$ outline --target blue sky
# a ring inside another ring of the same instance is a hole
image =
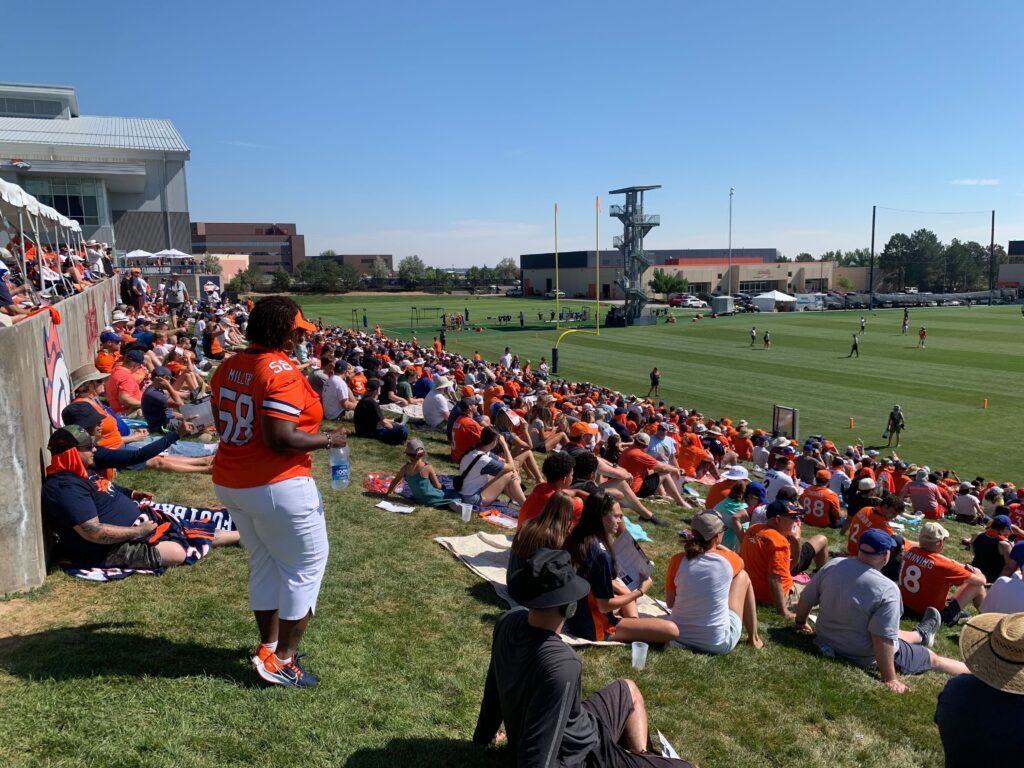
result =
[[[777,247],[788,255],[869,245],[871,205],[923,211],[979,211],[974,215],[940,216],[879,211],[879,248],[892,232],[928,227],[946,241],[955,236],[988,242],[989,209],[997,210],[996,242],[1024,238],[1024,110],[1017,39],[1024,24],[1024,2],[891,2],[575,2],[278,2],[219,0],[91,5],[61,1],[9,7],[7,28],[26,32],[5,37],[4,81],[73,84],[83,113],[171,118],[193,151],[187,170],[193,220],[293,220],[307,237],[307,251],[419,254],[431,265],[493,264],[501,257],[552,249],[552,204],[558,201],[560,249],[594,247],[594,196],[602,195],[601,245],[608,248],[617,222],[607,217],[608,189],[635,184],[663,184],[648,199],[648,212],[661,214],[662,226],[647,238],[648,248],[726,247],[729,192],[734,187],[733,247]]]

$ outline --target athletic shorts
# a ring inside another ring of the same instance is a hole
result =
[[[797,564],[791,568],[791,575],[797,575],[805,572],[810,566],[814,559],[815,551],[812,545],[808,542],[803,542],[800,552]]]
[[[582,702],[582,707],[588,711],[597,721],[600,740],[593,764],[614,768],[667,768],[671,766],[679,768],[693,767],[691,763],[650,754],[639,754],[631,752],[619,745],[627,720],[635,708],[628,685],[625,680],[621,678],[594,693]]]
[[[329,547],[322,501],[314,480],[310,477],[295,477],[267,485],[240,489],[214,485],[217,496],[230,513],[239,531],[242,544],[249,553],[249,607],[255,611],[278,611],[281,619],[296,621],[314,611],[327,561]]]
[[[646,498],[655,494],[660,486],[660,475],[656,474],[649,474],[644,479],[640,488],[635,494],[640,498]]]
[[[688,648],[715,655],[723,655],[728,653],[735,649],[740,639],[742,631],[742,619],[736,612],[731,610],[728,611],[729,619],[729,637],[724,641],[716,645],[710,645],[698,644],[679,639],[672,643]]]
[[[161,556],[156,546],[144,541],[131,541],[122,543],[109,550],[102,563],[102,567],[109,568],[157,570],[163,567]]]
[[[918,675],[930,671],[932,667],[929,650],[925,646],[911,644],[899,638],[895,658],[895,668],[898,673],[908,675]]]

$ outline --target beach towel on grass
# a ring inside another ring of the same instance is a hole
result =
[[[161,527],[167,525],[159,541],[174,541],[185,547],[185,560],[183,565],[192,565],[205,556],[211,550],[214,534],[219,530],[231,530],[220,528],[226,518],[230,526],[230,518],[226,510],[179,507],[174,508],[192,512],[183,514],[181,519],[175,514],[161,511],[160,507],[165,505],[148,505],[140,506],[140,515],[134,525],[152,521]],[[167,569],[131,569],[92,567],[80,567],[70,562],[65,561],[58,563],[63,571],[69,575],[86,580],[97,582],[117,581],[134,575],[161,575]]]
[[[512,607],[517,607],[517,603],[509,596],[506,584],[506,574],[512,535],[480,532],[469,536],[451,537],[438,537],[434,539],[439,545],[450,552],[472,572],[491,584],[498,596]],[[640,615],[644,617],[666,617],[666,611],[651,598],[644,596],[637,603]],[[627,644],[615,641],[591,641],[562,633],[561,638],[570,646],[623,646]]]
[[[386,493],[390,484],[395,477],[395,473],[371,472],[362,484],[363,489],[371,492]],[[518,519],[518,510],[500,501],[495,501],[482,505],[474,505],[473,510],[475,514],[484,511],[494,511],[507,518]],[[397,494],[409,500],[415,504],[416,502],[407,483],[403,480],[395,490]],[[437,475],[443,489],[449,490],[453,489],[453,477],[449,475]]]

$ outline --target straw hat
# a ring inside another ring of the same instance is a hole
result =
[[[960,647],[965,663],[973,674],[987,684],[1003,692],[1024,695],[1024,613],[1006,614],[985,613],[975,616],[963,628],[960,638]]]

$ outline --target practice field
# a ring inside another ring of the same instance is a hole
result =
[[[376,498],[357,487],[368,472],[398,469],[401,450],[352,438],[353,486],[342,492],[330,491],[326,453],[314,454],[314,470],[324,498],[332,551],[319,605],[302,648],[307,666],[323,678],[319,688],[303,692],[260,687],[248,662],[256,637],[246,598],[246,556],[240,549],[219,550],[195,567],[103,585],[52,574],[43,588],[26,598],[0,602],[0,759],[7,765],[192,767],[223,766],[511,766],[508,750],[479,750],[470,744],[489,656],[491,628],[505,607],[492,592],[432,541],[433,536],[501,531],[477,520],[465,525],[451,512],[420,508],[409,517],[376,510]],[[563,345],[564,373],[646,392],[647,371],[654,362],[665,371],[666,399],[679,399],[712,414],[767,420],[773,399],[801,407],[806,429],[840,435],[851,414],[876,437],[895,390],[908,413],[908,456],[939,464],[943,455],[969,471],[997,473],[998,445],[974,458],[990,420],[1014,407],[1008,373],[991,374],[992,368],[1013,368],[1014,312],[912,311],[912,322],[927,322],[931,339],[926,351],[892,334],[898,314],[870,315],[861,361],[841,359],[858,316],[845,314],[765,318],[777,342],[770,352],[748,349],[748,317],[601,333],[601,340],[574,334]],[[652,651],[645,671],[631,670],[629,648],[593,648],[582,651],[586,694],[623,675],[636,678],[647,699],[652,728],[663,731],[684,756],[707,768],[759,766],[867,768],[940,765],[941,749],[931,717],[945,678],[935,673],[906,680],[912,690],[901,696],[888,692],[874,676],[817,655],[809,638],[795,635],[791,623],[760,610],[763,651],[743,646],[719,659],[680,650]],[[456,349],[493,358],[506,346],[536,362],[551,347],[551,331],[490,331],[449,335]],[[158,500],[204,505],[215,501],[209,478],[146,472],[120,474],[121,483],[153,491]],[[655,529],[646,550],[656,564],[654,595],[662,597],[665,563],[678,546],[674,529]],[[397,331],[411,301],[366,301],[370,321]],[[348,300],[303,300],[308,315],[347,321],[352,303]],[[535,312],[547,302],[470,299],[471,320],[510,306]],[[452,471],[442,440],[426,438],[428,454],[440,473]],[[955,656],[959,630],[941,630],[935,651]],[[985,377],[993,379],[988,412],[979,410]],[[660,504],[656,510],[681,528],[680,511]],[[951,543],[948,554],[962,559],[967,551]],[[943,413],[960,432],[942,431]],[[954,543],[967,527],[950,523]],[[970,391],[958,396],[954,378]],[[933,382],[914,382],[928,372]]]
[[[1012,452],[1005,449],[1011,419],[1021,412],[1024,396],[1018,377],[1024,369],[1024,319],[1017,307],[911,309],[909,335],[900,335],[902,311],[751,314],[691,322],[694,313],[677,311],[678,324],[601,330],[600,338],[579,332],[566,336],[560,347],[560,375],[577,380],[588,380],[642,395],[648,390],[648,373],[655,364],[662,370],[661,400],[698,409],[709,417],[745,418],[755,426],[770,427],[773,402],[800,408],[801,435],[824,434],[842,447],[860,438],[867,445],[885,445],[880,436],[893,403],[902,405],[907,425],[899,455],[934,468],[954,468],[964,477],[983,476],[1024,483]],[[485,359],[497,360],[506,345],[523,360],[549,359],[557,335],[552,323],[538,322],[538,311],[548,318],[555,301],[471,296],[362,297],[351,295],[336,298],[301,297],[307,315],[349,327],[353,308],[360,324],[365,307],[371,332],[376,322],[388,333],[409,336],[410,306],[444,307],[448,312],[469,310],[471,325],[486,329],[447,334],[449,348],[468,356],[478,349]],[[440,324],[423,321],[416,333],[420,345],[429,346]],[[863,313],[867,331],[860,341],[860,358],[846,358]],[[927,327],[927,347],[918,350],[917,328]],[[513,315],[513,324],[499,327],[494,319],[499,315]],[[764,351],[761,338],[765,329],[771,332],[772,348]],[[750,348],[749,329],[757,325],[757,344]],[[570,300],[564,306],[578,309],[590,303]],[[519,330],[518,313],[524,312],[526,328]]]

